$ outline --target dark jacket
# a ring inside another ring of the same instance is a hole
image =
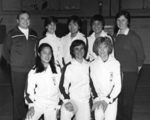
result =
[[[116,59],[120,62],[122,71],[125,72],[137,72],[138,70],[138,66],[142,66],[144,62],[145,58],[145,56],[143,46],[141,39],[134,31],[130,30],[129,29],[129,33],[127,35],[121,34],[116,35],[114,36],[115,38],[115,42],[114,51]]]
[[[26,38],[24,34],[19,30],[18,26],[16,27],[10,31],[8,33],[5,38],[3,46],[2,54],[6,60],[11,66],[11,70],[13,71],[20,72],[27,72],[34,66],[35,62],[35,55],[36,47],[37,37],[37,33],[33,30],[29,28],[29,32],[28,41]]]

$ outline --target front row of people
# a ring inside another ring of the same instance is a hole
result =
[[[52,48],[49,44],[43,43],[38,47],[38,51],[36,59],[36,63],[32,70],[28,74],[27,88],[25,91],[25,100],[28,105],[28,111],[26,117],[27,120],[38,120],[43,113],[44,115],[44,120],[57,120],[57,114],[60,108],[60,120],[70,120],[75,115],[75,120],[91,120],[91,114],[90,116],[91,111],[89,101],[91,96],[93,101],[92,110],[94,111],[96,120],[103,120],[105,117],[105,120],[115,120],[117,112],[117,97],[121,90],[121,86],[120,63],[111,55],[113,47],[110,37],[98,37],[94,43],[93,50],[97,56],[95,60],[90,63],[84,59],[85,49],[86,48],[85,44],[82,40],[76,39],[78,40],[73,41],[70,47],[70,52],[72,59],[63,69],[61,74],[60,68],[55,65],[54,57]],[[61,106],[59,104],[60,98],[63,101]]]

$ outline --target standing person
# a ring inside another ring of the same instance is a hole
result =
[[[30,14],[26,11],[22,11],[18,13],[17,17],[17,21],[18,25],[15,28],[8,32],[8,33],[5,38],[3,46],[3,50],[2,53],[7,62],[7,63],[11,65],[11,76],[13,92],[13,119],[16,120],[21,120],[25,117],[27,110],[25,107],[24,100],[24,92],[27,76],[28,73],[35,63],[35,51],[37,39],[37,33],[29,27],[30,25]]]
[[[115,47],[114,51],[116,59],[120,62],[121,66],[121,69],[123,73],[123,76],[122,91],[119,97],[118,106],[118,114],[117,116],[118,120],[132,120],[133,109],[134,101],[134,95],[135,93],[138,76],[138,74],[142,66],[145,59],[145,57],[142,42],[139,36],[133,31],[129,28],[130,26],[130,13],[126,11],[120,11],[116,14],[115,23],[116,23],[116,27],[119,29],[115,35],[114,34],[115,40]]]
[[[57,25],[57,19],[55,17],[51,16],[52,17],[48,17],[45,19],[44,26],[46,30],[46,33],[44,37],[40,40],[39,45],[41,45],[43,43],[47,43],[52,46],[54,53],[55,63],[60,66],[62,67],[62,52],[61,48],[62,50],[60,38],[57,37],[55,33]]]
[[[90,108],[89,104],[90,92],[90,87],[94,96],[92,97],[96,98],[97,96],[92,82],[89,78],[89,64],[88,62],[84,60],[85,48],[85,44],[82,40],[78,40],[78,39],[74,41],[73,41],[70,47],[70,53],[73,59],[71,60],[72,61],[65,66],[62,74],[60,86],[60,90],[62,94],[64,97],[63,104],[61,110],[61,120],[71,120],[74,114],[76,119],[77,120],[91,120],[90,117]]]
[[[72,57],[71,59],[70,51],[70,48],[71,44],[74,40],[79,39],[85,42],[86,44],[86,40],[85,35],[80,32],[82,24],[82,23],[81,19],[77,16],[74,15],[70,17],[67,22],[68,28],[70,32],[65,36],[61,38],[63,50],[63,56],[64,64],[66,64],[71,61]]]
[[[91,62],[90,66],[91,74],[90,74],[98,95],[98,96],[95,100],[92,109],[95,113],[95,120],[104,120],[105,117],[105,120],[116,120],[117,110],[117,102],[118,102],[117,98],[121,90],[121,79],[120,68],[120,64],[111,54],[113,49],[113,45],[110,38],[108,37],[97,37],[95,41],[93,47],[93,51],[97,56],[97,58],[93,61]]]
[[[60,73],[60,68],[56,66],[55,62],[52,48],[49,44],[45,43],[44,43],[40,45],[38,49],[38,53],[36,58],[36,62],[35,66],[31,70],[28,75],[28,80],[27,89],[25,92],[25,99],[29,109],[27,114],[26,117],[27,120],[38,120],[43,113],[44,115],[44,119],[47,120],[57,120],[56,116],[59,108],[58,101],[59,103],[59,91]]]
[[[102,15],[97,14],[95,15],[91,18],[90,24],[92,29],[91,34],[88,38],[88,54],[87,59],[89,59],[91,61],[97,58],[97,56],[93,51],[93,46],[94,42],[97,37],[106,37],[106,36],[110,38],[113,43],[112,37],[109,35],[104,31],[105,21]]]

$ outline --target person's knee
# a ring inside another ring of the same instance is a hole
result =
[[[104,113],[102,109],[100,107],[99,109],[95,109],[95,120],[103,120],[104,116]]]
[[[61,114],[68,115],[66,114],[70,114],[71,113],[67,110],[66,109],[64,105],[63,105],[61,109]]]

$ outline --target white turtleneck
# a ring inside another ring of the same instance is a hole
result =
[[[28,41],[29,30],[28,28],[26,29],[24,29],[18,26],[18,27],[20,30],[25,36]]]

